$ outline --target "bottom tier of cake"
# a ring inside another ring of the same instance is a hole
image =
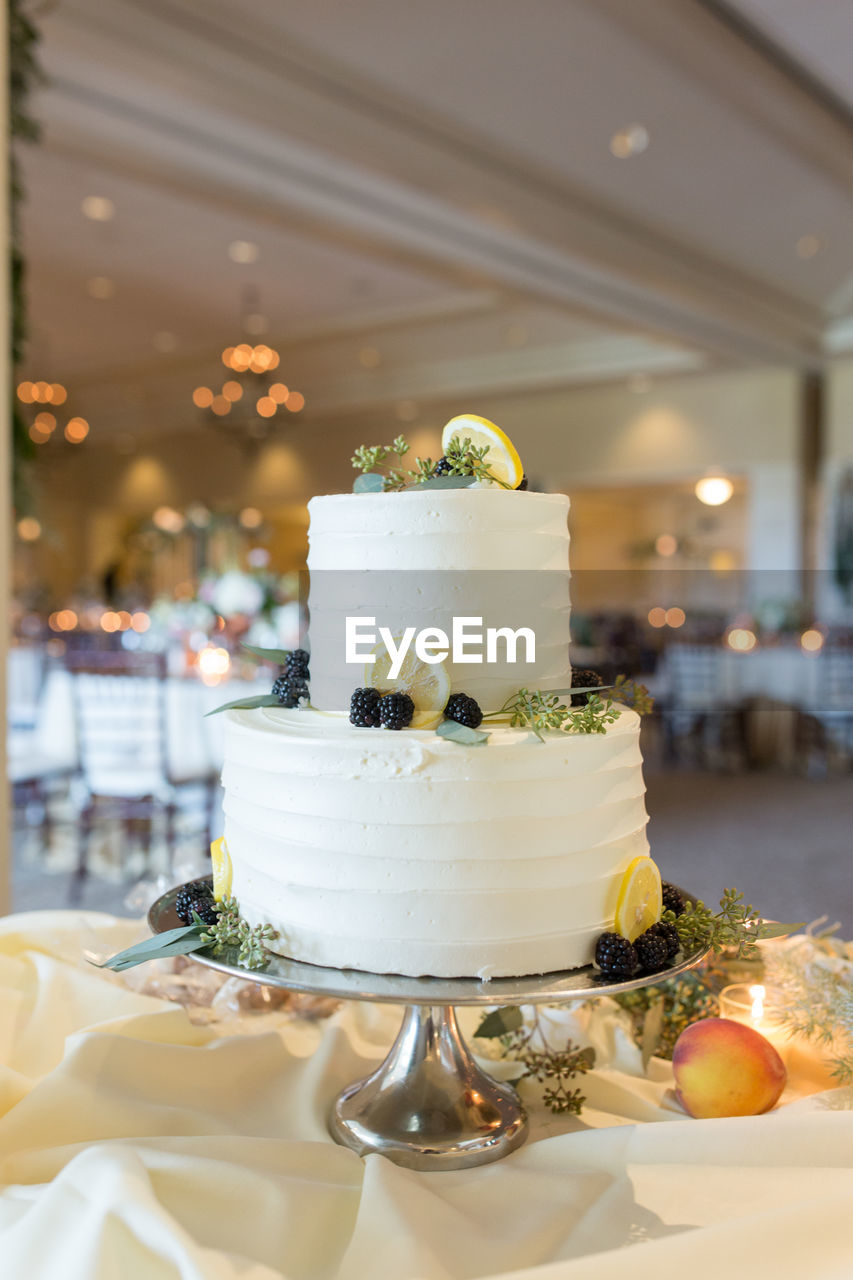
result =
[[[638,716],[625,708],[604,734],[551,736],[542,744],[526,731],[499,726],[485,745],[461,746],[427,731],[356,729],[341,715],[274,709],[229,712],[223,777],[226,839],[233,869],[232,891],[249,923],[272,923],[281,936],[272,949],[298,960],[335,967],[412,975],[497,977],[547,972],[588,964],[597,934],[612,925],[621,876],[633,858],[648,853]]]

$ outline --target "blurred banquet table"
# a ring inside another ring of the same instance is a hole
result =
[[[100,957],[141,937],[141,924],[90,913],[44,912],[0,919],[0,1225],[4,1280],[354,1280],[607,1280],[690,1276],[690,1280],[773,1276],[775,1280],[847,1280],[853,1273],[853,1088],[826,1088],[827,1080],[794,1077],[777,1111],[754,1118],[694,1121],[670,1099],[671,1065],[653,1057],[647,1072],[615,1013],[587,1011],[570,1030],[597,1048],[597,1068],[582,1080],[587,1100],[581,1119],[550,1116],[522,1083],[533,1125],[529,1143],[501,1162],[464,1172],[417,1173],[336,1145],[326,1133],[326,1112],[340,1088],[380,1062],[399,1024],[399,1010],[387,1006],[341,1005],[330,1018],[309,1020],[284,1011],[211,1020],[212,1008],[181,1008],[128,981],[85,964],[83,952]]]
[[[210,687],[195,677],[168,677],[165,681],[166,748],[171,777],[177,781],[206,775],[219,770],[222,764],[224,723],[221,717],[204,718],[207,713],[223,703],[242,697],[269,691],[270,681],[267,673],[263,671],[255,681],[232,679]],[[48,674],[37,710],[34,728],[26,733],[12,733],[10,741],[10,758],[35,740],[55,761],[73,767],[77,759],[77,727],[72,675],[62,669],[54,669]]]

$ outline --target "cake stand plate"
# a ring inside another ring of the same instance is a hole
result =
[[[215,955],[205,950],[191,953],[194,960],[235,977],[269,986],[334,998],[407,1005],[400,1031],[384,1062],[370,1076],[345,1088],[335,1102],[328,1121],[332,1138],[362,1155],[376,1152],[407,1168],[431,1171],[472,1167],[501,1158],[525,1142],[529,1122],[516,1090],[491,1078],[477,1065],[459,1030],[454,1007],[559,1003],[628,991],[656,983],[692,968],[708,953],[704,946],[659,972],[620,982],[603,981],[592,967],[521,977],[491,979],[411,977],[323,967],[273,955],[263,971],[245,969],[226,953]],[[159,933],[181,926],[173,905],[184,884],[166,891],[152,906],[147,917],[153,933]],[[188,883],[210,885],[208,877]]]

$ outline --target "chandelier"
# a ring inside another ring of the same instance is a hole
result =
[[[59,417],[65,417],[66,410],[59,414],[55,411],[67,401],[68,392],[62,384],[40,380],[19,382],[16,391],[17,397],[22,405],[31,406],[36,413],[28,427],[29,438],[36,445],[46,444],[52,439],[59,423]],[[62,434],[68,443],[74,445],[82,443],[88,435],[90,428],[87,420],[78,416],[67,417]]]
[[[274,374],[280,363],[279,353],[265,344],[254,345],[242,343],[222,351],[221,362],[228,372],[219,392],[208,386],[197,386],[192,394],[192,402],[203,414],[207,425],[243,430],[255,439],[265,439],[272,427],[284,423],[287,414],[299,414],[305,406],[305,399],[302,393],[277,380]]]

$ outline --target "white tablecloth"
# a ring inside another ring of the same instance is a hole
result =
[[[221,717],[205,718],[207,712],[226,702],[268,691],[271,680],[265,670],[255,682],[234,679],[209,687],[199,679],[170,677],[165,681],[166,737],[171,776],[178,781],[219,771],[222,763],[224,723]],[[52,764],[55,770],[74,768],[78,757],[76,716],[71,674],[57,668],[48,675],[37,709],[35,726],[32,730],[11,732],[9,739],[10,769],[14,775],[17,760],[23,761],[29,756]],[[128,735],[134,734],[134,725],[128,722]]]
[[[119,977],[88,967],[80,958],[84,946],[103,953],[139,937],[140,926],[103,916],[51,911],[0,920],[0,1272],[5,1280],[429,1280],[622,1280],[633,1278],[848,1280],[853,1274],[853,1089],[806,1095],[807,1086],[788,1091],[786,1105],[764,1117],[693,1121],[667,1106],[670,1065],[654,1059],[646,1079],[623,1051],[610,1059],[600,1045],[599,1066],[583,1083],[589,1101],[581,1119],[557,1120],[533,1103],[534,1140],[502,1162],[470,1171],[430,1174],[405,1171],[376,1156],[362,1160],[327,1137],[326,1114],[337,1091],[379,1062],[399,1023],[398,1009],[347,1004],[326,1024],[267,1017],[217,1028],[194,1026],[183,1009],[128,990]]]

